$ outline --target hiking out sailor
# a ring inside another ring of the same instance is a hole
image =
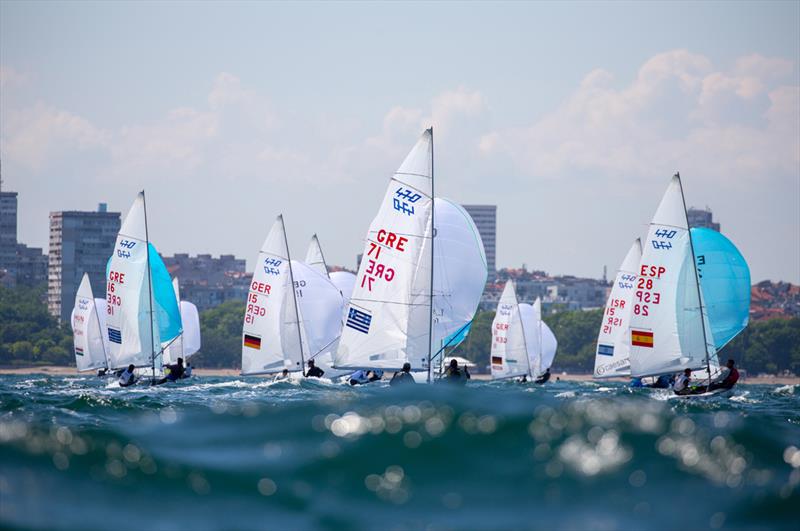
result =
[[[545,372],[546,373],[541,374],[535,381],[536,384],[541,384],[539,385],[546,383],[550,378],[551,377],[550,368],[547,368]]]
[[[184,372],[181,378],[190,378],[192,375],[192,368],[191,363],[187,362],[185,367]]]
[[[678,376],[673,387],[675,394],[689,394],[690,390],[689,385],[691,381],[691,369],[686,368],[682,374]]]
[[[463,384],[467,382],[465,381],[470,378],[469,374],[464,372],[459,368],[458,363],[456,359],[451,359],[450,363],[448,367],[445,372],[443,379],[448,382],[455,383],[459,383]]]
[[[280,381],[285,380],[289,378],[289,373],[288,369],[284,368],[281,373],[275,375],[275,376],[272,381]]]
[[[660,375],[654,383],[646,386],[650,388],[667,389],[671,386],[671,384],[674,380],[671,375],[663,374],[665,375]]]
[[[324,371],[320,368],[315,365],[315,361],[312,359],[308,361],[308,369],[305,375],[307,377],[311,377],[320,378],[324,375]]]
[[[154,383],[158,385],[168,382],[174,382],[182,378],[185,372],[185,369],[183,363],[183,358],[178,358],[176,364],[166,365],[165,368],[165,377]]]
[[[710,391],[721,389],[730,389],[734,387],[738,381],[739,377],[739,371],[735,368],[735,363],[733,359],[729,359],[726,364],[727,372],[721,381],[711,383],[708,389]]]
[[[131,363],[120,375],[119,379],[119,383],[120,387],[126,387],[134,384],[136,380],[134,373],[135,366]]]
[[[390,382],[391,386],[407,384],[414,384],[415,382],[414,377],[410,373],[411,366],[409,362],[405,362],[400,372],[395,372]]]

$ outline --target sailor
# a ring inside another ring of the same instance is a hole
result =
[[[448,367],[445,372],[443,380],[453,383],[459,383],[464,384],[469,377],[468,373],[466,374],[459,369],[457,359],[452,359]]]
[[[102,369],[98,369],[97,377],[103,377],[107,376],[108,369],[106,368],[100,368]]]
[[[630,387],[635,388],[640,388],[644,387],[644,385],[641,378],[637,377],[632,377],[630,383]]]
[[[185,370],[182,358],[178,358],[176,364],[170,365],[165,365],[165,372],[166,376],[154,383],[158,386],[167,382],[174,382],[183,377]]]
[[[135,368],[133,364],[130,364],[121,374],[119,378],[119,383],[120,387],[126,387],[134,384],[136,380],[135,378],[134,371]]]
[[[670,387],[670,375],[665,374],[658,377],[654,383],[646,386],[650,388],[667,389]]]
[[[411,366],[409,362],[405,362],[400,372],[395,372],[390,382],[391,386],[407,384],[414,384],[415,382],[414,377],[410,373]]]
[[[181,378],[190,378],[192,375],[192,368],[191,364],[187,362],[184,372]]]
[[[318,367],[316,367],[313,359],[308,361],[308,369],[305,375],[307,377],[311,377],[320,378],[324,375],[324,371]]]
[[[729,359],[726,365],[727,369],[727,373],[721,381],[712,383],[709,387],[709,391],[720,389],[731,389],[738,382],[739,376],[739,371],[735,367],[735,363],[733,359]]]
[[[368,371],[362,369],[356,371],[350,375],[349,380],[350,385],[353,386],[368,383],[369,381],[367,374]]]
[[[368,382],[372,382],[377,381],[382,379],[384,372],[383,370],[379,369],[375,369],[375,370],[367,372],[367,376]]]
[[[539,384],[543,384],[550,380],[550,376],[551,378],[550,368],[547,368],[546,371],[537,378],[534,383]]]
[[[526,383],[528,382],[527,377],[527,375],[524,375],[519,379],[518,383]]]
[[[682,374],[678,376],[675,382],[673,389],[675,393],[679,395],[688,394],[691,392],[689,386],[691,379],[691,369],[686,368]]]

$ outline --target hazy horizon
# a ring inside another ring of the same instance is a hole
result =
[[[497,266],[546,270],[549,274],[601,277],[604,265],[612,276],[634,238],[642,236],[673,173],[681,171],[688,206],[707,207],[750,264],[753,283],[766,279],[800,282],[800,3],[381,3],[4,3],[0,3],[0,152],[4,190],[19,191],[18,239],[47,251],[50,210],[94,210],[100,202],[125,215],[138,190],[146,189],[151,238],[162,254],[233,254],[252,262],[274,218],[283,212],[293,257],[302,258],[312,233],[318,233],[328,263],[352,268],[390,177],[424,128],[433,125],[436,145],[436,194],[464,204],[497,204]]]

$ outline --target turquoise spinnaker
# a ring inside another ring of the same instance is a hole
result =
[[[718,351],[736,336],[747,326],[749,318],[751,285],[749,268],[744,258],[731,241],[719,232],[705,228],[691,228],[691,234],[704,301],[715,346]]]
[[[172,280],[166,267],[155,247],[150,243],[148,245],[153,296],[155,301],[155,316],[158,324],[159,336],[162,344],[169,343],[182,333],[182,322],[177,299],[172,284]]]
[[[159,334],[159,338],[162,344],[169,343],[182,333],[182,322],[177,299],[168,270],[154,246],[150,243],[148,247],[153,297],[155,302],[154,315]],[[111,261],[109,257],[106,270],[106,277],[108,277]]]

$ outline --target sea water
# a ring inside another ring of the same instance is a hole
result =
[[[197,377],[171,386],[119,388],[113,382],[90,376],[57,377],[0,375],[0,527],[51,529],[538,529],[797,529],[800,512],[800,390],[798,386],[740,385],[732,397],[680,400],[663,391],[631,390],[620,384],[552,382],[544,387],[506,382],[471,382],[468,386],[418,385],[392,389],[383,382],[355,388],[316,381],[270,383],[262,379]]]

